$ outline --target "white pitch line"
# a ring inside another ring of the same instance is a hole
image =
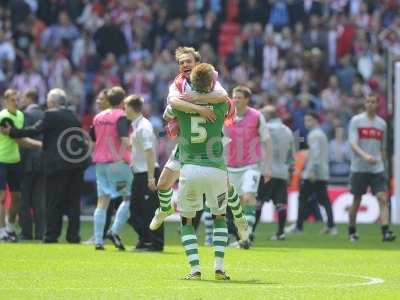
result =
[[[385,282],[382,278],[355,274],[327,272],[301,271],[291,271],[275,269],[259,269],[260,271],[272,273],[275,272],[296,273],[309,274],[319,274],[344,277],[352,277],[366,280],[365,282],[355,283],[319,284],[283,284],[253,283],[249,282],[248,284],[243,283],[239,284],[232,283],[218,283],[218,288],[222,288],[221,284],[226,288],[239,288],[243,289],[244,287],[249,288],[277,289],[288,288],[344,288],[365,286],[381,284]],[[0,287],[0,290],[49,290],[53,291],[72,290],[91,290],[95,291],[104,290],[114,291],[145,290],[151,289],[153,287],[145,287],[141,286],[139,287],[65,287],[61,288],[43,287]],[[205,287],[198,282],[191,282],[192,284],[196,283],[196,286],[175,286],[174,290],[184,290],[189,289],[204,288]],[[170,279],[165,281],[175,282],[179,279],[172,280]],[[239,270],[236,267],[235,270]],[[248,269],[240,268],[246,270]]]

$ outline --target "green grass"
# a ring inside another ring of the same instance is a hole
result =
[[[168,223],[166,230],[167,245],[164,253],[139,253],[130,251],[119,252],[111,245],[107,245],[105,252],[95,252],[93,246],[61,244],[47,245],[36,243],[0,244],[0,299],[213,299],[400,299],[400,251],[399,243],[381,243],[380,238],[379,225],[368,225],[358,226],[361,239],[357,244],[350,244],[346,238],[346,227],[340,226],[340,236],[323,236],[319,235],[321,224],[307,224],[305,234],[293,236],[282,242],[271,242],[266,238],[274,231],[275,225],[263,225],[258,228],[256,246],[250,250],[227,249],[225,265],[232,279],[230,282],[217,282],[213,280],[213,255],[212,248],[200,247],[200,254],[203,276],[203,281],[189,282],[181,279],[188,271],[188,265],[179,241],[178,223]],[[122,235],[125,242],[132,247],[136,240],[136,234],[127,225]],[[91,233],[91,224],[85,223],[82,228],[82,237],[87,238]],[[201,227],[199,242],[203,242]],[[398,226],[395,231],[400,232]]]

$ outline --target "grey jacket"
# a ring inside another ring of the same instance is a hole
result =
[[[309,179],[310,174],[313,170],[316,176],[316,180],[327,181],[329,180],[329,143],[326,135],[321,128],[317,127],[310,131],[307,137],[307,143],[309,148],[307,161],[304,168],[302,175],[302,179]]]
[[[268,120],[267,125],[269,133],[273,146],[272,174],[272,178],[275,178],[287,180],[289,179],[289,173],[293,171],[294,165],[294,160],[295,148],[294,137],[292,131],[288,127],[283,124],[279,118]]]

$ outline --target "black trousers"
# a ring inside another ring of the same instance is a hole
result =
[[[237,239],[238,240],[240,239],[238,233],[237,229],[234,223],[234,217],[232,211],[230,207],[227,207],[227,211],[226,209],[227,215],[226,213],[227,222],[228,234],[231,235],[235,236]]]
[[[21,197],[20,216],[21,234],[25,237],[31,239],[33,238],[42,240],[44,235],[46,223],[46,209],[45,186],[45,178],[43,172],[29,172],[23,174],[21,182]],[[34,236],[33,235],[33,224],[35,225],[34,232]],[[31,213],[33,208],[33,214]]]
[[[303,224],[306,216],[306,212],[309,200],[312,195],[315,194],[317,201],[325,208],[328,220],[327,224],[329,228],[335,226],[331,204],[329,200],[327,189],[327,182],[325,181],[317,180],[313,182],[309,180],[303,180],[300,185],[298,213],[297,228],[301,230],[303,229]]]
[[[47,224],[45,239],[48,241],[57,241],[60,235],[62,228],[62,218],[64,214],[68,216],[68,226],[66,238],[67,242],[76,243],[80,241],[79,231],[80,229],[80,199],[82,190],[84,170],[80,168],[78,169],[64,170],[55,172],[50,175],[46,176],[46,188],[47,208],[46,206]]]
[[[153,247],[160,248],[164,247],[164,228],[162,225],[157,231],[151,231],[149,227],[155,211],[159,206],[159,201],[157,191],[153,192],[148,189],[147,172],[142,173],[134,173],[134,178],[132,187],[131,216],[130,223],[139,236],[139,242],[151,243]],[[160,175],[160,170],[156,167],[155,173],[156,183]]]
[[[106,222],[104,228],[103,237],[105,237],[110,227],[113,215],[114,215],[122,201],[123,201],[123,197],[119,197],[111,200],[109,205],[108,205],[106,217]]]

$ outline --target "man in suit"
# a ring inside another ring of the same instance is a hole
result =
[[[22,169],[23,173],[21,181],[21,196],[20,217],[21,233],[20,238],[24,240],[30,240],[34,239],[39,240],[43,239],[45,228],[45,209],[46,207],[44,185],[44,178],[42,170],[41,155],[41,149],[22,149]],[[28,127],[33,125],[44,118],[44,113],[38,104],[38,94],[36,90],[30,90],[25,93],[21,106],[24,110],[25,123],[23,127]],[[42,140],[42,135],[32,137],[37,140]],[[35,224],[34,235],[33,234],[33,224]],[[33,216],[31,210],[33,208]]]
[[[305,28],[308,29],[310,24],[310,19],[312,15],[322,16],[323,12],[323,5],[320,1],[312,0],[296,0],[291,2],[288,6],[291,26],[294,27],[296,23],[302,23]]]
[[[21,130],[14,128],[3,129],[2,132],[8,134],[13,138],[29,136],[35,136],[39,134],[43,134],[43,146],[42,150],[44,171],[46,178],[46,195],[47,205],[46,210],[47,226],[44,239],[44,243],[57,243],[62,230],[62,217],[64,213],[68,216],[69,221],[66,239],[69,243],[80,243],[80,238],[79,234],[80,226],[80,199],[82,187],[84,169],[88,166],[90,153],[89,154],[88,139],[84,133],[78,120],[71,110],[66,109],[66,93],[60,89],[51,89],[47,95],[47,105],[48,109],[45,113],[43,119],[34,125]]]

